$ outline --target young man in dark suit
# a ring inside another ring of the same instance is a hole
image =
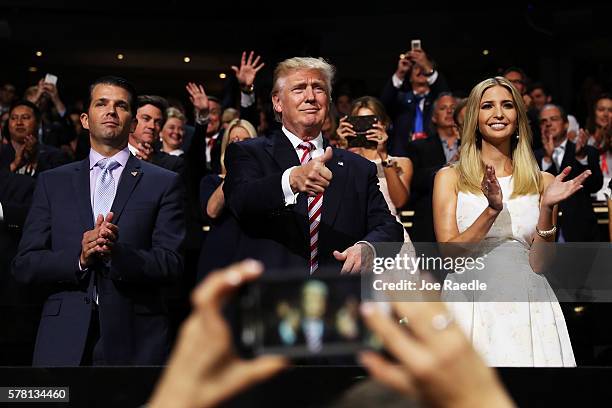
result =
[[[90,131],[91,150],[88,158],[41,174],[34,194],[32,207],[26,221],[18,253],[13,263],[13,273],[19,282],[48,285],[53,289],[43,308],[35,347],[33,364],[38,366],[117,365],[162,365],[168,352],[167,317],[161,294],[161,286],[179,279],[184,264],[180,252],[185,232],[181,183],[178,175],[132,156],[127,148],[129,132],[134,130],[135,90],[129,82],[116,76],[97,79],[90,87],[90,101],[87,112],[81,115],[82,126]]]
[[[403,241],[403,228],[390,213],[380,190],[374,164],[348,151],[332,148],[324,142],[321,131],[329,106],[334,68],[322,59],[312,58],[291,58],[280,63],[275,70],[272,100],[275,112],[284,127],[269,137],[261,137],[229,145],[225,157],[227,173],[224,189],[227,206],[237,220],[244,235],[236,254],[237,258],[251,257],[262,260],[269,269],[285,275],[290,273],[289,268],[303,276],[325,269],[347,272],[360,271],[362,248],[368,248],[370,242]]]

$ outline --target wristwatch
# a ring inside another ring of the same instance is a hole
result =
[[[252,84],[249,86],[241,87],[241,91],[246,94],[252,94],[254,91],[254,84]]]
[[[393,161],[391,156],[388,156],[386,160],[382,160],[381,163],[382,166],[385,167],[393,167],[394,165],[394,161]]]

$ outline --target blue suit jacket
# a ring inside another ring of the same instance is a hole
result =
[[[281,183],[282,172],[288,168],[300,164],[296,153],[289,140],[281,130],[268,137],[260,137],[229,145],[224,159],[228,171],[223,189],[226,196],[226,205],[237,220],[243,234],[236,252],[237,258],[251,257],[263,261],[269,274],[275,270],[283,274],[294,272],[308,277],[308,260],[310,256],[307,196],[299,193],[297,205],[285,206]],[[343,251],[360,240],[372,242],[403,242],[403,228],[391,214],[379,188],[375,164],[353,153],[339,149],[333,149],[333,158],[325,164],[332,171],[333,179],[324,193],[319,238],[319,265],[321,272],[326,270],[339,271],[342,264],[333,258],[333,250]]]
[[[113,223],[119,227],[119,236],[109,264],[99,262],[85,272],[80,271],[78,265],[83,233],[93,228],[94,222],[90,201],[89,159],[63,166],[40,174],[18,252],[13,264],[13,273],[18,281],[30,284],[41,284],[50,286],[50,294],[43,308],[35,348],[33,364],[37,366],[75,366],[80,364],[87,337],[93,303],[92,292],[95,279],[99,298],[100,331],[107,363],[117,365],[154,365],[164,363],[168,350],[167,315],[161,294],[161,286],[178,279],[182,272],[183,264],[180,252],[185,233],[182,192],[179,175],[130,156],[122,173],[112,208],[114,215]]]

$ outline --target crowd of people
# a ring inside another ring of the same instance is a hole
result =
[[[205,84],[187,83],[185,89],[192,106],[186,108],[159,95],[139,94],[127,79],[111,76],[99,78],[89,86],[88,100],[68,108],[55,85],[41,80],[18,97],[14,86],[7,83],[0,90],[1,135],[0,150],[0,234],[3,317],[14,336],[3,336],[2,363],[50,366],[164,364],[180,323],[187,317],[171,368],[151,404],[165,400],[188,365],[196,364],[194,377],[218,367],[205,387],[227,378],[230,384],[224,392],[191,395],[209,406],[252,382],[276,373],[286,362],[273,358],[247,363],[233,358],[218,308],[227,291],[213,271],[249,257],[262,262],[268,276],[279,278],[360,273],[365,254],[375,253],[373,244],[389,242],[521,243],[521,252],[512,254],[528,287],[540,287],[551,296],[534,302],[480,302],[476,297],[467,309],[461,302],[449,302],[450,310],[424,305],[423,314],[433,319],[434,332],[412,308],[395,304],[396,312],[407,319],[417,339],[403,338],[402,330],[366,306],[363,316],[404,366],[398,369],[376,354],[363,354],[362,362],[378,379],[409,395],[420,385],[419,394],[437,404],[428,387],[437,386],[435,375],[422,375],[442,351],[446,362],[452,356],[431,333],[445,332],[451,345],[471,342],[489,366],[576,366],[569,335],[558,301],[529,251],[535,243],[610,241],[612,237],[601,236],[592,203],[602,201],[611,207],[612,148],[612,95],[600,94],[594,100],[584,128],[556,102],[544,84],[529,81],[522,69],[512,67],[475,85],[467,99],[455,96],[441,71],[422,48],[402,53],[379,97],[342,94],[332,101],[335,68],[322,58],[296,57],[282,61],[274,69],[270,99],[256,89],[256,79],[264,64],[260,56],[246,51],[233,69],[238,89],[220,98],[207,94]],[[475,356],[465,366],[482,370],[482,380],[492,388],[491,399],[510,406],[501,388]],[[226,275],[231,286],[258,274],[243,266]],[[192,361],[186,338],[208,349],[207,361]],[[405,229],[399,214],[406,208],[414,211],[411,228]],[[194,312],[190,303],[190,291],[204,278],[207,282],[193,294]],[[211,331],[215,336],[198,336],[199,331]],[[455,316],[437,325],[440,316]]]

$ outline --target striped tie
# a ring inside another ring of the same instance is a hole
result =
[[[113,170],[120,165],[117,161],[104,158],[99,161],[96,165],[102,169],[101,173],[98,175],[95,187],[93,207],[94,222],[98,215],[98,214],[102,214],[104,218],[110,210],[115,197],[115,181],[112,176],[112,170]]]
[[[314,197],[308,197],[308,210],[309,224],[310,246],[310,261],[309,259],[310,274],[313,274],[318,268],[318,236],[322,210],[323,194],[319,193]],[[302,143],[298,146],[303,152],[300,160],[302,165],[306,164],[311,160],[311,156],[310,152],[316,148],[310,141],[305,143]]]

